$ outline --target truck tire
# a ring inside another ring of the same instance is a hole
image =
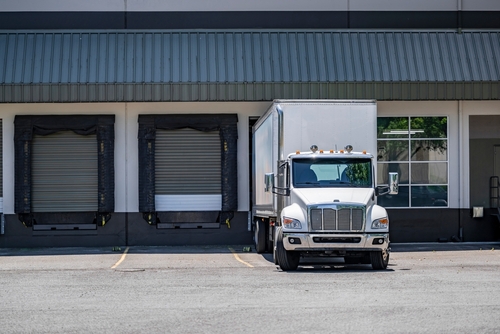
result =
[[[256,252],[259,253],[264,253],[266,249],[266,239],[265,226],[265,222],[260,219],[256,219],[255,222],[254,240],[255,244]]]
[[[371,263],[374,270],[383,270],[387,268],[389,260],[389,253],[385,250],[381,251],[378,251],[370,252]]]
[[[280,268],[284,271],[293,271],[297,269],[300,259],[300,254],[297,252],[288,251],[284,248],[283,243],[283,236],[282,227],[278,227],[276,231],[276,259]]]
[[[275,265],[278,265],[278,262],[276,250],[276,241],[277,239],[275,234],[273,237],[273,240],[272,252],[273,256],[273,261]],[[274,234],[276,231],[276,227],[274,230]]]

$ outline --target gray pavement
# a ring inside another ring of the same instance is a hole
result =
[[[0,333],[265,333],[500,333],[500,243],[432,243],[428,244],[394,244],[388,269],[376,272],[365,265],[344,265],[338,262],[316,266],[302,266],[295,272],[283,272],[276,268],[270,255],[243,251],[246,245],[183,247],[140,247],[0,249]]]

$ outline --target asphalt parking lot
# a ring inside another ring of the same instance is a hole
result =
[[[340,261],[322,265],[301,267],[295,272],[283,272],[276,268],[270,255],[246,251],[246,245],[179,247],[52,248],[40,249],[0,249],[0,320],[2,333],[232,333],[288,333],[292,332],[327,333],[500,333],[500,243],[495,243],[393,244],[388,270],[375,271],[366,265],[345,265]]]

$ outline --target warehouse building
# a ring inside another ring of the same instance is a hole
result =
[[[491,241],[500,239],[499,196],[500,156],[500,3],[492,0],[402,1],[381,0],[305,1],[219,1],[215,3],[125,0],[101,1],[4,1],[0,13],[0,42],[1,198],[2,220],[0,247],[223,244],[251,244],[251,127],[275,99],[375,99],[378,107],[378,181],[383,183],[386,170],[400,172],[400,194],[379,199],[391,217],[391,241],[398,242],[459,241]]]

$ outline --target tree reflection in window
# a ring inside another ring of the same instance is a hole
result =
[[[384,206],[405,207],[439,206],[447,206],[448,188],[448,157],[447,150],[448,144],[447,133],[448,121],[447,117],[379,117],[377,122],[378,146],[377,158],[378,166],[377,180],[378,184],[385,184],[387,180],[383,173],[395,171],[399,173],[401,181],[400,194],[395,196],[388,196],[379,198],[379,202]],[[421,189],[439,189],[439,201],[427,201],[424,197],[434,198]]]

